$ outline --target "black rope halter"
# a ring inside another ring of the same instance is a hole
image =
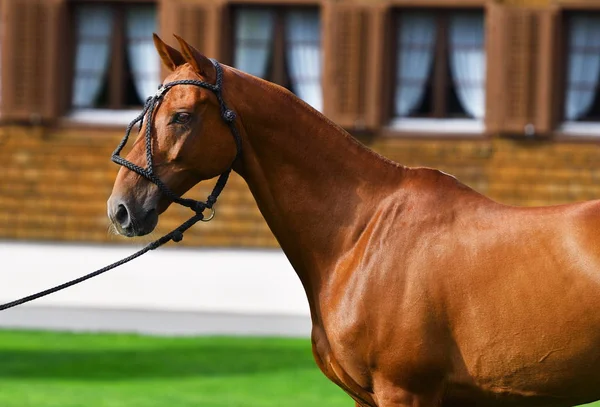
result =
[[[124,137],[112,155],[112,161],[127,168],[153,182],[172,201],[191,209],[198,215],[202,214],[205,209],[213,209],[213,206],[224,187],[232,170],[231,166],[221,174],[213,190],[205,202],[198,201],[179,197],[168,188],[154,173],[152,152],[151,123],[155,109],[157,108],[165,94],[173,87],[177,85],[192,85],[201,87],[212,91],[217,98],[220,105],[221,116],[229,126],[235,141],[237,150],[234,162],[241,153],[241,140],[235,124],[236,114],[227,107],[222,97],[222,68],[218,62],[211,59],[216,71],[216,85],[198,80],[181,80],[169,82],[160,86],[156,94],[147,99],[142,112],[128,125]],[[141,130],[145,116],[148,123],[145,130],[145,142],[147,167],[143,168],[123,158],[119,155],[127,142],[132,128],[139,122]]]
[[[118,146],[111,156],[112,161],[129,169],[153,182],[172,201],[193,210],[195,214],[176,229],[149,244],[134,254],[86,275],[40,292],[5,304],[0,305],[0,311],[8,309],[67,288],[122,265],[146,253],[159,247],[172,240],[177,243],[183,239],[183,233],[199,221],[204,219],[203,212],[207,209],[212,209],[211,220],[214,213],[214,204],[225,186],[231,172],[233,164],[240,155],[242,147],[241,139],[235,125],[236,113],[227,107],[222,97],[222,85],[223,75],[221,65],[216,61],[211,59],[216,71],[216,83],[214,84],[198,80],[181,80],[169,82],[160,86],[156,94],[148,98],[141,113],[127,126],[125,134]],[[228,125],[234,138],[237,150],[235,158],[229,168],[220,175],[215,186],[205,202],[179,197],[164,184],[154,173],[153,165],[151,131],[154,112],[160,103],[166,92],[176,85],[192,85],[201,87],[212,91],[217,98],[220,105],[221,116]],[[146,118],[145,142],[147,167],[143,168],[123,158],[119,155],[127,142],[132,129],[138,122],[143,127],[144,118]]]

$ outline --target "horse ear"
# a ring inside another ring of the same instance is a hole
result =
[[[153,38],[155,47],[163,63],[170,71],[174,71],[178,66],[185,64],[185,59],[181,53],[177,50],[171,47],[167,44],[155,33],[153,33]]]
[[[213,64],[210,59],[209,59],[180,37],[174,34],[180,45],[183,57],[195,70],[199,74],[204,77],[207,81],[211,82],[215,80],[216,76],[216,71]]]

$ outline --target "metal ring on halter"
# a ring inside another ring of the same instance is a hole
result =
[[[215,211],[214,207],[210,207],[212,208],[209,208],[211,212],[210,213],[208,217],[201,219],[202,222],[210,222],[215,216],[216,211]]]

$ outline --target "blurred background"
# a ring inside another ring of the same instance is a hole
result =
[[[165,76],[151,40],[154,31],[175,47],[174,32],[210,57],[286,87],[377,152],[404,165],[436,167],[455,176],[478,191],[504,203],[530,206],[566,203],[600,197],[600,92],[600,0],[155,0],[0,0],[0,302],[6,302],[76,277],[124,257],[189,218],[189,209],[170,207],[151,238],[130,240],[109,234],[105,207],[118,167],[109,160],[127,125]],[[193,227],[178,246],[170,245],[98,278],[29,305],[0,313],[0,406],[258,406],[353,405],[352,401],[318,372],[310,353],[310,317],[303,289],[262,218],[244,182],[235,174],[219,200],[215,221]],[[214,184],[206,181],[188,195],[204,200]]]

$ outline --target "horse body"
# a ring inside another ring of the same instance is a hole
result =
[[[501,207],[485,216],[493,222],[488,236],[474,227],[463,245],[465,255],[448,260],[449,268],[441,277],[447,287],[446,304],[454,338],[467,371],[479,388],[510,401],[522,398],[521,405],[573,405],[597,399],[600,381],[598,370],[600,366],[600,319],[597,310],[600,305],[600,262],[593,235],[597,227],[598,202],[559,207],[528,209]],[[473,247],[478,253],[473,256]]]
[[[336,270],[340,275],[331,292],[324,332],[328,333],[333,355],[345,355],[337,361],[343,366],[347,355],[364,357],[357,366],[356,360],[345,370],[364,388],[377,395],[378,380],[384,394],[399,388],[418,394],[436,389],[448,405],[573,405],[591,401],[598,397],[600,378],[600,315],[600,260],[593,246],[599,203],[589,203],[549,208],[524,209],[498,205],[447,180],[443,182],[424,182],[414,191],[404,191],[401,198],[382,200],[381,216],[374,216],[372,232],[363,240],[370,242],[357,250],[347,270]],[[373,400],[369,405],[382,405]]]
[[[600,398],[600,255],[598,240],[600,202],[541,208],[518,208],[497,204],[437,170],[405,168],[375,154],[284,89],[225,66],[224,97],[238,115],[237,123],[243,142],[243,154],[233,167],[246,181],[264,217],[301,280],[309,302],[313,324],[313,354],[322,371],[356,400],[357,405],[365,407],[483,405],[568,406]],[[201,179],[217,174],[218,164],[233,156],[230,136],[224,127],[217,128],[210,97],[182,86],[169,92],[155,117],[159,175],[184,192]],[[109,206],[154,207],[163,212],[168,204],[153,185],[124,168],[120,170]],[[201,75],[204,81],[211,78],[202,57],[182,42],[183,56],[160,41],[156,44],[163,60],[177,79]],[[185,131],[159,127],[173,111],[185,108],[203,119]],[[202,144],[219,146],[211,151],[212,169],[203,168]],[[133,162],[143,162],[144,150],[138,142],[127,158]]]

